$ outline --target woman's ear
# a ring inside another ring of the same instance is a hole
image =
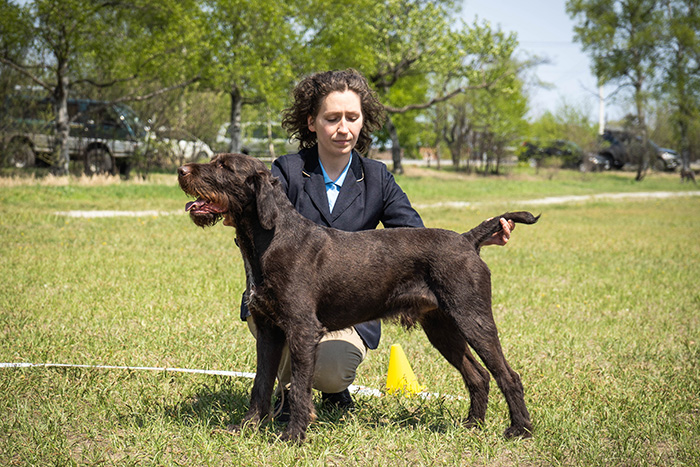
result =
[[[307,122],[309,131],[314,132],[316,132],[315,125],[315,120],[313,116],[309,115],[307,118]]]

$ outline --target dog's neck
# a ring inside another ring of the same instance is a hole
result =
[[[236,231],[236,240],[245,263],[248,280],[250,285],[259,287],[264,284],[263,258],[270,248],[279,231],[292,232],[297,231],[297,223],[312,223],[298,213],[279,185],[276,185],[274,195],[274,200],[279,212],[275,222],[276,226],[269,230],[263,228],[258,217],[257,205],[253,203],[247,204],[239,214],[227,213],[224,224],[233,226]]]
[[[236,231],[236,242],[238,245],[246,267],[246,272],[249,282],[258,286],[263,283],[263,278],[261,260],[262,257],[269,247],[274,237],[274,230],[266,230],[261,227],[256,216],[246,215],[244,214],[233,219],[233,226]],[[246,210],[255,209],[253,205],[246,208]]]

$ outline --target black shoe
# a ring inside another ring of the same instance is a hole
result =
[[[322,393],[322,405],[326,408],[330,409],[334,409],[346,412],[354,410],[355,406],[352,398],[348,389],[338,393]]]
[[[280,423],[288,423],[290,420],[290,412],[289,391],[285,389],[279,397],[275,400],[273,412],[273,421]]]

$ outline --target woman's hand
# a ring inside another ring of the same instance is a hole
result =
[[[494,234],[490,239],[485,241],[481,246],[493,245],[497,245],[502,246],[506,245],[510,238],[511,234],[515,227],[515,223],[512,221],[508,221],[501,217],[500,221],[502,228],[502,230]]]

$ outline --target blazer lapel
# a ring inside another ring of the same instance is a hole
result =
[[[310,154],[306,159],[305,166],[302,174],[304,178],[304,189],[311,200],[328,225],[330,226],[332,222],[332,217],[329,208],[325,184],[318,157]]]
[[[343,212],[349,208],[358,196],[363,192],[364,186],[362,182],[364,179],[364,173],[359,153],[353,152],[353,156],[350,168],[346,176],[331,214],[332,221],[335,221]],[[325,191],[325,183],[324,188]]]

